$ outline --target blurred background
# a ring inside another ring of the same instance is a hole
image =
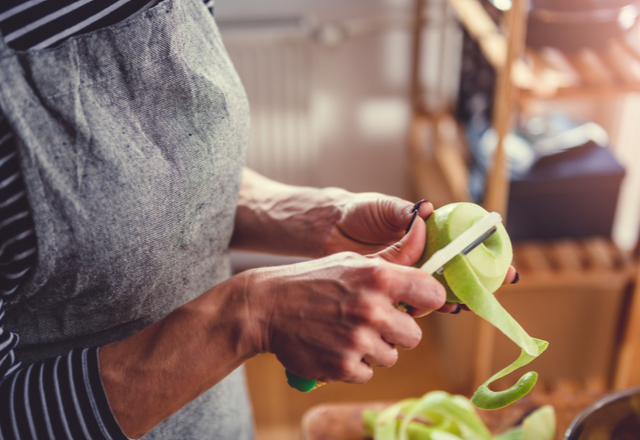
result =
[[[604,391],[640,385],[640,367],[635,350],[640,344],[640,305],[634,300],[640,209],[640,47],[639,2],[625,0],[433,0],[217,0],[214,12],[228,51],[245,85],[252,109],[252,133],[247,165],[267,176],[290,184],[342,187],[352,191],[376,191],[413,200],[428,198],[437,207],[453,201],[474,201],[503,214],[515,247],[515,262],[523,281],[498,291],[499,300],[531,335],[550,341],[550,349],[532,364],[541,376],[537,388],[544,392]],[[520,349],[467,312],[456,316],[433,315],[419,320],[425,336],[417,349],[402,353],[395,367],[378,371],[368,385],[332,384],[305,395],[287,387],[282,366],[271,355],[258,356],[246,365],[259,439],[300,439],[300,419],[311,406],[324,402],[391,401],[439,389],[468,395],[491,374],[514,360]],[[233,253],[235,270],[293,262],[299,259],[244,253]]]

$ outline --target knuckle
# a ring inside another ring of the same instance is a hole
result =
[[[355,311],[355,318],[357,322],[363,325],[376,327],[381,325],[385,321],[385,317],[386,313],[382,305],[372,301],[364,301]]]
[[[346,357],[341,357],[338,361],[335,366],[335,371],[338,377],[341,379],[352,377],[354,374],[354,367],[353,363],[350,359]]]
[[[344,251],[340,254],[345,261],[345,262],[352,263],[359,261],[362,257],[361,255],[353,251]]]
[[[369,339],[365,333],[362,329],[358,329],[352,333],[350,341],[351,345],[351,349],[356,353],[361,353],[367,351],[369,347]]]
[[[390,271],[388,270],[386,265],[378,259],[372,269],[370,278],[372,283],[373,287],[378,290],[387,290],[393,281],[393,277]]]
[[[344,333],[341,337],[340,348],[341,358],[345,358],[351,353],[357,352],[363,348],[364,344],[364,337],[361,331],[357,328]]]
[[[384,262],[377,258],[367,258],[365,262],[358,268],[357,279],[360,283],[373,289],[379,289],[387,284],[388,276],[388,272],[385,268]]]

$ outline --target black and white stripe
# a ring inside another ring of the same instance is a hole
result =
[[[0,23],[5,42],[12,48],[19,50],[46,48],[62,41],[70,36],[87,32],[116,23],[157,3],[157,0],[31,0],[26,2],[18,0],[5,0],[0,10]]]
[[[0,113],[0,383],[7,377],[17,371],[20,365],[16,360],[13,350],[18,342],[18,335],[4,330],[5,302],[17,289],[22,281],[36,261],[37,253],[37,246],[33,222],[20,169],[14,138],[9,125],[4,117]]]
[[[102,386],[98,364],[98,348],[72,350],[66,355],[44,361],[22,368],[13,351],[19,340],[18,335],[3,328],[7,300],[11,298],[37,261],[37,246],[36,233],[21,172],[15,140],[10,126],[0,111],[0,440],[45,439],[101,439],[126,440],[112,413]],[[0,5],[0,32],[8,46],[16,50],[41,49],[55,45],[71,36],[108,26],[149,8],[161,0],[1,0]],[[214,0],[203,0],[212,13]]]
[[[0,27],[6,43],[15,50],[42,49],[56,44],[71,36],[92,31],[118,22],[135,14],[140,13],[158,3],[161,0],[7,0],[3,0],[0,4]],[[214,0],[203,0],[213,14]]]
[[[22,176],[14,139],[9,126],[5,119],[0,115],[0,133],[5,133],[0,139],[0,296],[7,297],[15,291],[28,271],[36,263],[37,246],[33,222]]]
[[[68,355],[50,359],[19,370],[0,385],[0,439],[99,439],[126,440],[112,414],[99,377],[91,373],[98,370],[98,348],[73,350]]]
[[[7,377],[14,373],[18,369],[20,365],[15,358],[15,354],[13,350],[19,341],[18,335],[14,333],[6,331],[3,328],[5,314],[4,305],[4,300],[0,295],[0,384]]]

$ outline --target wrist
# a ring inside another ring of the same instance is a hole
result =
[[[268,289],[266,285],[267,278],[263,273],[265,269],[250,269],[234,276],[189,304],[190,307],[194,307],[201,316],[199,320],[206,322],[208,334],[213,335],[220,332],[221,327],[225,329],[226,340],[230,340],[229,347],[238,359],[245,361],[254,356],[264,352],[261,341],[264,334],[268,332],[269,318],[274,297],[265,293]],[[218,288],[224,291],[222,298],[215,292]],[[208,295],[215,297],[215,301],[209,301]],[[214,302],[219,305],[210,305]]]
[[[242,345],[245,351],[253,355],[269,352],[270,346],[272,319],[274,315],[275,302],[279,300],[279,290],[286,290],[286,286],[282,283],[279,289],[272,289],[271,286],[278,276],[274,277],[272,272],[280,269],[276,267],[264,267],[266,268],[249,269],[236,276],[239,282],[238,298],[242,298],[244,310],[242,333]]]
[[[178,308],[161,320],[128,338],[105,346],[100,349],[100,372],[106,394],[114,414],[123,431],[131,438],[139,438],[156,425],[223,379],[255,354],[248,344],[245,330],[247,322],[242,302],[232,300],[238,288],[233,278],[219,285],[192,301]]]
[[[235,228],[231,246],[236,249],[315,258],[328,255],[326,244],[327,239],[335,225],[342,217],[350,192],[336,188],[316,188],[281,185],[272,185],[253,192],[251,187],[246,188],[241,193],[236,214]]]

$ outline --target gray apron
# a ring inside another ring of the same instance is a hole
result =
[[[0,106],[14,130],[38,240],[38,262],[31,275],[10,302],[4,328],[19,334],[18,358],[25,364],[64,353],[75,347],[101,346],[134,334],[230,276],[228,250],[249,131],[249,110],[244,91],[222,44],[218,31],[202,0],[165,0],[150,10],[107,28],[69,39],[57,47],[15,53],[0,40]],[[146,435],[150,439],[251,439],[253,428],[242,368]]]

